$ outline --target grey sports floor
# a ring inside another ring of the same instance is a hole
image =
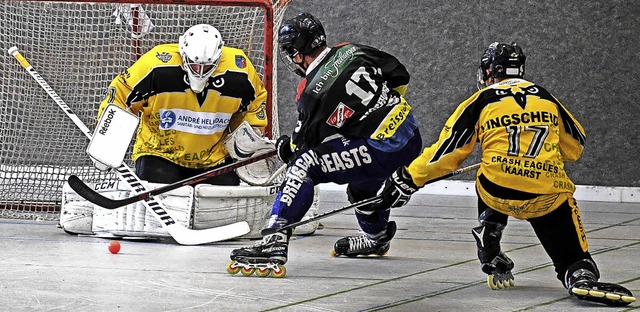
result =
[[[121,241],[122,249],[119,254],[109,254],[107,239],[71,236],[56,228],[56,223],[0,219],[0,311],[331,311],[370,311],[377,310],[400,311],[617,311],[638,310],[638,301],[622,309],[581,302],[569,296],[556,277],[550,262],[526,221],[511,219],[503,238],[503,248],[515,262],[515,287],[496,291],[490,290],[476,260],[475,242],[469,231],[475,225],[475,196],[416,195],[408,206],[392,211],[392,218],[400,226],[387,257],[381,258],[334,258],[329,254],[335,240],[345,235],[357,234],[357,226],[352,211],[322,219],[323,228],[311,236],[296,238],[290,242],[286,277],[282,279],[230,275],[226,271],[230,251],[236,247],[253,244],[253,241],[233,241],[201,246],[180,246],[170,241]],[[592,253],[600,267],[603,281],[620,283],[640,296],[640,204],[595,202],[579,202]],[[346,205],[346,195],[334,192],[322,192],[320,213]]]

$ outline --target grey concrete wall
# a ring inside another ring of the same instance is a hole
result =
[[[480,57],[487,45],[494,41],[515,41],[522,46],[527,57],[527,69],[526,78],[546,87],[577,117],[586,129],[587,143],[582,157],[578,162],[567,164],[567,170],[576,184],[615,186],[640,186],[639,133],[640,65],[640,4],[637,0],[537,1],[470,1],[462,0],[342,1],[338,0],[312,1],[294,0],[287,12],[287,18],[304,11],[312,13],[323,22],[330,45],[348,41],[371,45],[396,55],[407,67],[412,75],[407,98],[416,111],[425,144],[429,145],[435,142],[441,127],[457,105],[475,91],[475,79]],[[283,133],[292,132],[295,120],[295,108],[293,103],[298,77],[281,66],[278,73],[278,89],[280,128]],[[478,148],[468,163],[478,160]]]

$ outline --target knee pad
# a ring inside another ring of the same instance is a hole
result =
[[[478,253],[478,257],[482,264],[492,261],[501,251],[500,244],[502,233],[505,227],[503,224],[484,221],[482,221],[480,226],[473,228],[472,233],[477,243]]]
[[[588,258],[586,259],[582,259],[575,262],[570,265],[565,272],[564,277],[561,281],[562,281],[565,288],[569,289],[577,280],[582,279],[586,279],[594,281],[597,281],[600,277],[599,271],[595,262],[592,259]]]

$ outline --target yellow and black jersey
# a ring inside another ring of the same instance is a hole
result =
[[[478,91],[462,103],[457,108],[447,121],[436,143],[429,147],[407,168],[417,185],[424,185],[426,181],[445,174],[460,167],[461,163],[472,153],[476,142],[480,142],[482,149],[482,162],[477,174],[494,184],[509,189],[530,194],[544,195],[574,192],[575,186],[564,170],[564,161],[575,161],[580,157],[585,141],[584,129],[565,107],[552,95],[542,87],[522,79],[508,79]]]
[[[212,74],[205,89],[200,93],[193,92],[190,88],[186,73],[183,69],[178,44],[167,44],[157,46],[145,54],[135,63],[111,82],[106,96],[100,106],[98,118],[108,104],[116,104],[140,116],[141,120],[133,152],[133,160],[144,155],[150,155],[162,157],[182,166],[190,168],[207,168],[215,165],[224,159],[228,154],[222,143],[224,136],[246,120],[252,127],[263,128],[268,124],[265,106],[267,93],[254,67],[243,51],[228,47],[223,47],[221,59],[218,66]]]

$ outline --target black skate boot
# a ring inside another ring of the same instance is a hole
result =
[[[264,277],[270,275],[279,278],[286,276],[286,270],[284,265],[287,261],[289,239],[291,235],[291,231],[287,232],[278,232],[266,236],[252,247],[245,247],[233,250],[230,255],[231,261],[227,268],[227,273],[234,274],[240,272],[245,276],[250,276],[255,272],[257,276]]]
[[[628,289],[618,284],[598,282],[598,277],[591,271],[584,269],[578,269],[569,276],[567,276],[566,281],[570,295],[575,295],[578,299],[583,300],[601,303],[611,306],[625,306],[637,300]]]
[[[396,224],[394,221],[390,221],[387,225],[386,230],[378,235],[378,237],[370,238],[365,234],[360,236],[348,236],[340,239],[335,243],[334,248],[331,252],[332,256],[336,257],[342,255],[349,257],[366,256],[372,255],[381,256],[385,255],[390,248],[390,240],[394,237],[396,230]]]
[[[514,286],[514,277],[511,271],[514,266],[514,262],[501,251],[500,242],[505,225],[484,220],[481,220],[481,225],[472,229],[472,233],[477,243],[478,258],[481,263],[481,270],[488,275],[487,282],[489,287],[493,290]],[[483,213],[479,219],[482,219]]]
[[[482,263],[481,268],[484,273],[488,274],[487,282],[489,287],[493,290],[501,289],[510,287],[515,285],[514,282],[514,277],[511,271],[514,267],[513,261],[503,253],[501,252],[490,262],[486,263]]]

